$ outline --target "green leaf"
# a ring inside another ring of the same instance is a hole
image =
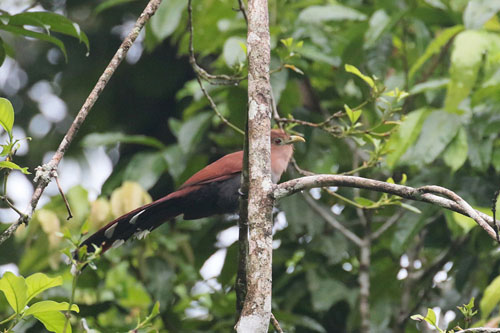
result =
[[[154,186],[160,177],[165,171],[167,167],[167,164],[161,152],[142,152],[134,155],[130,162],[128,163],[123,176],[123,180],[129,180],[137,182],[145,189],[147,190]]]
[[[467,234],[470,230],[477,226],[477,223],[472,219],[461,214],[454,212],[451,213],[454,222],[460,226],[463,231],[463,234]]]
[[[363,74],[354,66],[347,64],[345,66],[346,73],[347,72],[351,73],[357,76],[366,82],[372,89],[375,87],[375,83],[373,79],[370,77]]]
[[[273,309],[273,313],[276,317],[279,322],[283,322],[285,324],[291,324],[297,326],[306,328],[311,331],[321,333],[327,333],[327,331],[317,320],[307,316],[299,315],[296,313],[292,313],[278,310],[274,311]]]
[[[495,146],[493,151],[491,159],[491,163],[492,163],[494,168],[497,173],[500,173],[500,144],[499,146]]]
[[[0,289],[4,294],[9,304],[15,312],[15,313],[20,314],[24,309],[26,305],[28,300],[27,295],[27,287],[25,279],[23,277],[14,275],[12,272],[6,272],[0,280]]]
[[[386,30],[391,22],[391,18],[383,9],[379,9],[373,13],[369,21],[369,28],[365,34],[365,40],[364,49],[372,47]]]
[[[300,51],[302,57],[311,60],[315,62],[323,62],[332,66],[337,67],[341,66],[343,60],[338,56],[331,55],[310,44],[306,44]]]
[[[391,246],[390,244],[391,251],[395,256],[399,256],[405,252],[413,241],[420,230],[426,225],[426,221],[429,216],[425,216],[425,210],[423,214],[406,214],[400,219],[396,225],[396,230],[391,240]]]
[[[450,144],[446,149],[443,155],[443,159],[446,165],[450,167],[454,173],[456,171],[466,162],[468,154],[467,135],[464,127],[461,127],[453,140]]]
[[[494,308],[499,304],[500,300],[500,276],[497,276],[486,288],[485,290],[479,306],[481,311],[481,319],[487,319],[491,313]]]
[[[357,121],[361,115],[362,111],[363,110],[359,110],[353,111],[352,110],[348,105],[344,104],[344,108],[348,117],[350,120],[352,125],[354,125]]]
[[[375,202],[369,199],[361,197],[356,197],[354,201],[361,205],[365,207],[369,207],[375,204]]]
[[[423,212],[417,208],[411,205],[405,203],[401,203],[401,207],[405,208],[405,209],[413,212],[417,214],[421,214]]]
[[[168,172],[173,178],[177,180],[181,176],[184,171],[186,167],[186,155],[182,151],[178,145],[172,145],[162,151],[162,155],[166,161],[168,166]]]
[[[500,2],[496,1],[486,0],[469,0],[463,15],[463,19],[466,29],[479,29],[483,27],[485,23],[491,19],[500,9]]]
[[[137,0],[108,0],[100,3],[95,9],[95,14],[99,14],[106,10],[122,4],[129,3]]]
[[[90,206],[88,198],[88,192],[82,185],[77,185],[70,188],[66,193],[67,199],[69,203],[74,217],[78,224],[87,219],[88,215],[90,211]]]
[[[366,15],[358,11],[348,7],[337,4],[329,4],[331,5],[317,6],[309,6],[299,13],[298,19],[301,21],[314,24],[320,24],[324,22],[332,21],[336,21],[353,20],[362,21],[367,19]]]
[[[182,14],[187,5],[187,1],[181,0],[170,0],[168,1],[163,1],[160,5],[154,16],[150,20],[149,24],[151,31],[159,41],[161,41],[172,34],[175,30],[179,24],[182,17]]]
[[[293,43],[293,39],[292,37],[288,37],[290,38],[282,39],[280,41],[287,49],[291,48],[291,47]]]
[[[0,169],[6,168],[9,169],[14,170],[18,170],[25,174],[30,174],[29,170],[28,172],[28,167],[21,167],[14,163],[9,161],[0,161]]]
[[[491,160],[492,156],[493,146],[493,142],[494,138],[491,136],[484,136],[482,132],[476,131],[468,131],[468,137],[467,135],[469,149],[468,150],[468,159],[471,166],[476,170],[485,171],[490,165]]]
[[[423,316],[419,314],[415,315],[410,316],[411,319],[417,321],[419,321],[420,322],[425,320],[424,316]]]
[[[424,318],[421,314],[413,315],[410,317],[412,320],[421,321],[425,321],[427,322],[434,327],[440,332],[444,332],[437,326],[436,320],[436,316],[434,311],[430,308],[428,308],[426,316]]]
[[[279,104],[281,97],[282,92],[285,90],[288,80],[289,74],[288,76],[288,71],[284,70],[280,71],[272,74],[270,78],[272,89],[274,99],[276,104]]]
[[[223,58],[228,67],[233,67],[240,64],[246,62],[246,54],[245,50],[241,46],[241,44],[245,45],[247,41],[243,38],[237,37],[230,37],[225,41],[223,49]]]
[[[342,283],[332,278],[325,278],[318,275],[313,271],[307,271],[307,286],[311,294],[311,300],[314,311],[326,311],[331,308],[332,305],[342,300],[350,298],[352,292]]]
[[[64,34],[75,38],[84,43],[88,52],[89,48],[89,41],[87,36],[80,28],[78,24],[70,20],[66,17],[62,15],[50,12],[24,12],[10,17],[9,22],[10,25],[15,25],[21,27],[28,25],[41,27],[47,30],[47,34],[52,31]]]
[[[442,110],[435,110],[425,120],[419,137],[416,143],[402,158],[406,163],[413,165],[429,164],[435,160],[443,151],[448,144],[453,140],[461,126],[461,118],[459,115],[446,112]]]
[[[127,135],[123,133],[119,132],[110,132],[106,133],[96,133],[90,134],[84,137],[81,143],[82,147],[96,147],[104,145],[114,145],[118,143],[122,143],[137,144],[148,146],[160,149],[164,149],[165,145],[157,139],[152,137],[141,135]]]
[[[4,30],[17,35],[20,35],[37,39],[51,43],[58,47],[62,52],[64,56],[67,62],[67,53],[64,45],[60,39],[41,33],[28,30],[12,25],[5,25],[0,22],[0,30]]]
[[[35,273],[26,278],[27,292],[27,301],[28,303],[31,299],[47,289],[62,285],[62,277],[58,276],[54,278],[49,277],[42,273]]]
[[[208,127],[210,123],[212,116],[212,112],[205,112],[196,115],[192,117],[182,124],[182,126],[179,131],[178,141],[181,148],[184,153],[188,153],[194,151],[195,147],[200,141],[205,131]]]
[[[480,31],[468,30],[462,32],[455,38],[453,50],[451,55],[450,80],[445,101],[445,107],[448,112],[461,113],[462,111],[458,108],[460,103],[468,96],[475,83],[484,58],[490,49],[495,45],[500,45],[500,37],[496,34]]]
[[[461,25],[458,25],[445,29],[438,34],[427,47],[423,55],[419,57],[416,61],[412,66],[409,72],[409,79],[413,78],[414,74],[419,70],[422,65],[434,55],[438,54],[441,50],[449,41],[452,38],[458,33],[464,30],[464,27]]]
[[[144,327],[156,317],[160,312],[159,307],[160,309],[160,305],[159,301],[156,301],[151,312],[143,321],[138,324],[136,328]]]
[[[438,78],[440,79],[435,79],[431,80],[421,83],[415,85],[410,89],[409,93],[412,95],[416,95],[424,92],[429,91],[445,88],[449,83],[450,80],[447,78]]]
[[[49,332],[63,333],[66,319],[65,315],[58,311],[54,311],[52,312],[42,312],[34,314],[34,317],[38,319],[45,327]],[[65,333],[71,333],[72,329],[69,323]]]
[[[8,99],[0,97],[0,124],[6,131],[9,135],[10,138],[12,138],[12,130],[14,122],[14,111],[13,107],[11,103]]]
[[[387,155],[386,162],[389,167],[393,168],[402,156],[417,138],[420,133],[423,124],[430,111],[428,108],[424,108],[412,112],[407,115],[396,132],[390,138],[387,144],[388,148],[391,152]]]
[[[30,316],[28,315],[33,315],[46,312],[61,311],[67,311],[69,307],[69,303],[65,302],[57,302],[49,300],[41,301],[36,303],[31,306],[24,312],[23,317]],[[79,312],[79,307],[74,303],[71,307],[71,311]]]

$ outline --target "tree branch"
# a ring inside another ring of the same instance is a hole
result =
[[[437,186],[426,186],[418,188],[384,182],[355,176],[333,175],[314,175],[291,180],[274,186],[273,198],[278,199],[309,188],[331,186],[340,186],[364,189],[396,195],[406,199],[425,202],[433,204],[459,213],[472,218],[487,232],[490,237],[496,240],[496,234],[494,230],[491,226],[495,223],[491,217],[472,208],[466,201],[450,190]],[[447,198],[436,195],[437,194],[445,195]]]
[[[304,193],[304,197],[309,206],[325,220],[329,224],[334,228],[359,247],[363,246],[363,241],[355,234],[343,225],[338,221],[328,212],[324,209],[313,199],[308,195]]]
[[[27,213],[21,217],[0,235],[0,245],[13,234],[21,224],[27,224],[31,218],[41,196],[51,179],[52,172],[56,171],[59,164],[64,155],[96,101],[114,73],[124,58],[145,24],[151,18],[158,8],[162,0],[150,0],[150,1],[136,22],[134,26],[122,43],[92,90],[74,120],[49,163],[42,166],[40,172],[38,172],[34,180],[38,182],[30,203],[27,209]]]
[[[189,55],[190,63],[192,67],[196,74],[197,81],[199,85],[202,92],[209,102],[209,104],[213,110],[222,122],[237,132],[243,135],[246,134],[242,130],[235,125],[228,121],[220,112],[217,106],[204,86],[201,80],[207,73],[203,74],[200,72],[201,68],[197,65],[195,56],[194,51],[193,40],[194,30],[192,20],[192,0],[188,0],[188,28],[190,36],[189,39]]]
[[[373,232],[371,236],[371,240],[375,240],[378,238],[393,225],[404,215],[405,211],[404,209],[400,209],[397,213],[393,215],[381,226],[374,232]]]
[[[246,23],[248,24],[248,19],[244,2],[242,1],[244,0],[238,0],[239,6],[239,11],[241,12]]]
[[[455,332],[456,333],[500,333],[500,328],[471,328],[467,329]]]
[[[219,75],[214,75],[209,73],[199,66],[196,60],[194,52],[193,39],[193,35],[192,12],[192,0],[188,0],[188,20],[189,42],[189,60],[192,67],[198,77],[203,79],[214,85],[237,85],[246,77],[233,77],[225,74]]]

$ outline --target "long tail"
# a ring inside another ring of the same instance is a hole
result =
[[[178,192],[174,192],[169,195],[151,203],[138,208],[112,221],[85,240],[80,246],[87,245],[87,252],[95,252],[94,244],[98,247],[102,247],[102,252],[115,247],[122,245],[125,241],[134,236],[138,239],[142,239],[149,233],[166,221],[173,218],[182,213],[181,207],[180,209]]]

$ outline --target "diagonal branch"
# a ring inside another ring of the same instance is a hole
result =
[[[136,22],[134,26],[122,43],[92,90],[74,120],[49,163],[45,164],[40,168],[44,171],[37,172],[37,178],[38,182],[26,214],[22,216],[0,235],[0,245],[13,234],[21,224],[27,224],[31,218],[41,196],[47,186],[51,180],[51,175],[56,171],[59,164],[64,155],[90,111],[93,106],[119,65],[125,57],[128,51],[146,23],[154,14],[158,8],[162,0],[150,0],[146,7]]]
[[[405,211],[401,208],[398,212],[385,221],[383,225],[379,227],[376,231],[372,233],[371,238],[371,240],[375,240],[379,238],[386,231],[393,225],[404,215]]]
[[[471,328],[455,332],[458,333],[500,333],[500,328],[487,328],[482,327],[478,328]]]
[[[189,42],[189,57],[192,67],[196,74],[196,78],[202,92],[207,99],[211,107],[216,114],[222,122],[240,134],[245,135],[244,131],[243,131],[235,125],[229,121],[222,115],[214,101],[208,92],[204,87],[201,79],[206,77],[207,73],[197,65],[195,56],[194,52],[193,41],[193,36],[194,32],[192,20],[192,0],[188,0],[188,18]],[[205,74],[199,71],[202,70]]]
[[[246,77],[233,77],[225,74],[219,75],[214,75],[209,73],[199,66],[196,60],[194,53],[193,40],[194,30],[192,22],[192,0],[188,0],[188,20],[189,42],[189,60],[191,65],[193,69],[196,73],[198,77],[203,79],[214,85],[238,85]]]
[[[329,224],[335,229],[342,233],[345,237],[351,241],[359,247],[363,245],[362,239],[352,232],[333,217],[330,213],[325,211],[317,202],[308,195],[304,193],[304,197],[309,206],[325,220]]]
[[[340,186],[364,189],[396,195],[406,199],[430,203],[459,213],[472,218],[487,232],[490,237],[496,240],[497,236],[495,230],[490,226],[494,224],[493,218],[472,208],[468,203],[455,193],[448,189],[437,186],[426,186],[417,188],[354,176],[336,175],[324,175],[308,176],[292,180],[276,185],[272,194],[274,199],[279,199],[292,194],[309,188],[331,186]],[[435,194],[445,195],[446,198]]]

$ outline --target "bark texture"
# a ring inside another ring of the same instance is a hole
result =
[[[248,79],[248,96],[249,100],[248,119],[249,183],[248,202],[248,235],[247,278],[246,295],[242,311],[236,326],[237,332],[250,332],[255,333],[268,331],[271,314],[272,270],[272,211],[273,201],[270,195],[273,188],[271,177],[270,147],[271,103],[271,91],[269,74],[270,58],[270,41],[268,17],[268,5],[267,0],[249,0],[248,5],[248,23],[247,46],[249,68]]]

